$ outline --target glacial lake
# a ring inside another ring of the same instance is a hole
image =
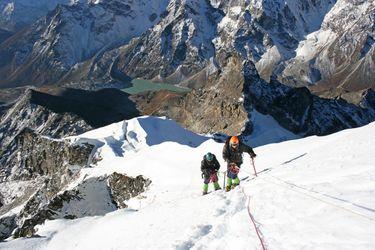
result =
[[[121,90],[129,94],[136,94],[147,91],[167,90],[180,93],[185,93],[190,91],[190,89],[176,86],[170,84],[162,83],[155,83],[148,80],[140,79],[133,79],[131,83],[132,83],[133,86]]]

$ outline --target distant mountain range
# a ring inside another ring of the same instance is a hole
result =
[[[250,101],[251,105],[243,105],[248,83],[244,74],[244,64],[251,62],[256,68],[256,75],[266,88],[271,88],[273,82],[294,88],[306,87],[307,92],[322,98],[335,99],[340,98],[353,105],[342,110],[340,105],[332,107],[329,112],[346,113],[348,109],[364,110],[365,116],[349,124],[348,120],[325,114],[314,114],[325,119],[337,119],[347,127],[358,126],[373,119],[373,90],[375,86],[375,47],[374,43],[375,17],[375,3],[360,0],[282,1],[255,0],[251,1],[187,0],[132,1],[128,0],[62,1],[25,1],[1,1],[0,31],[0,102],[5,103],[16,99],[29,85],[45,89],[65,87],[92,90],[109,87],[121,88],[130,84],[131,79],[142,78],[191,88],[191,93],[175,93],[164,91],[135,95],[131,98],[141,114],[167,115],[177,120],[185,126],[198,132],[240,133],[243,128],[250,133],[251,124],[246,125],[252,109],[260,106],[258,102]],[[327,133],[344,128],[338,125],[337,129],[314,129],[308,133]],[[10,105],[4,103],[0,111],[5,114]],[[288,130],[295,125],[282,122]],[[278,101],[271,104],[284,111],[285,106],[277,107]],[[271,114],[268,109],[262,109],[265,114]],[[299,134],[303,130],[291,129]]]

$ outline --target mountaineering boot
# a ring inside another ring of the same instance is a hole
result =
[[[214,183],[214,187],[215,191],[222,189],[221,188],[218,182],[214,182],[213,185]]]
[[[227,180],[226,192],[230,191],[231,189],[232,183],[232,179],[228,177]]]
[[[208,184],[204,184],[203,187],[203,193],[201,194],[206,195],[208,192]]]

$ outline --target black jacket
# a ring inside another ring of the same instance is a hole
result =
[[[251,147],[245,144],[240,141],[238,147],[235,149],[233,149],[229,144],[229,140],[231,139],[227,139],[227,140],[225,143],[223,150],[223,158],[226,162],[231,163],[236,163],[238,166],[242,164],[243,160],[242,155],[244,152],[249,153],[249,154],[251,157],[255,157],[256,155]]]
[[[201,162],[201,170],[203,175],[208,176],[217,171],[220,169],[220,165],[215,156],[213,156],[213,160],[211,162],[206,160],[205,157]]]

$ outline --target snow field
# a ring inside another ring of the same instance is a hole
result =
[[[143,117],[115,124],[89,132],[71,140],[83,142],[88,141],[96,143],[102,159],[96,166],[82,170],[82,179],[117,172],[133,176],[141,174],[153,181],[149,190],[128,202],[129,207],[99,216],[82,218],[74,220],[53,220],[37,227],[40,238],[11,240],[0,245],[1,249],[24,249],[26,245],[37,249],[247,249],[262,249],[247,210],[247,196],[250,197],[250,209],[267,249],[374,249],[375,215],[374,185],[375,175],[374,155],[375,123],[360,128],[347,130],[324,137],[311,137],[260,146],[254,149],[258,156],[255,161],[258,172],[270,168],[254,178],[250,159],[246,154],[239,177],[244,179],[239,187],[227,193],[221,190],[201,197],[203,181],[200,176],[200,161],[205,153],[211,152],[216,155],[221,165],[220,172],[224,171],[226,166],[221,156],[223,144],[206,137],[194,134],[181,128],[173,121],[150,117]],[[267,128],[254,134],[255,138],[267,137]],[[268,131],[278,131],[277,124],[270,121]],[[219,183],[223,187],[223,175],[219,176]],[[210,183],[209,190],[214,189]]]

